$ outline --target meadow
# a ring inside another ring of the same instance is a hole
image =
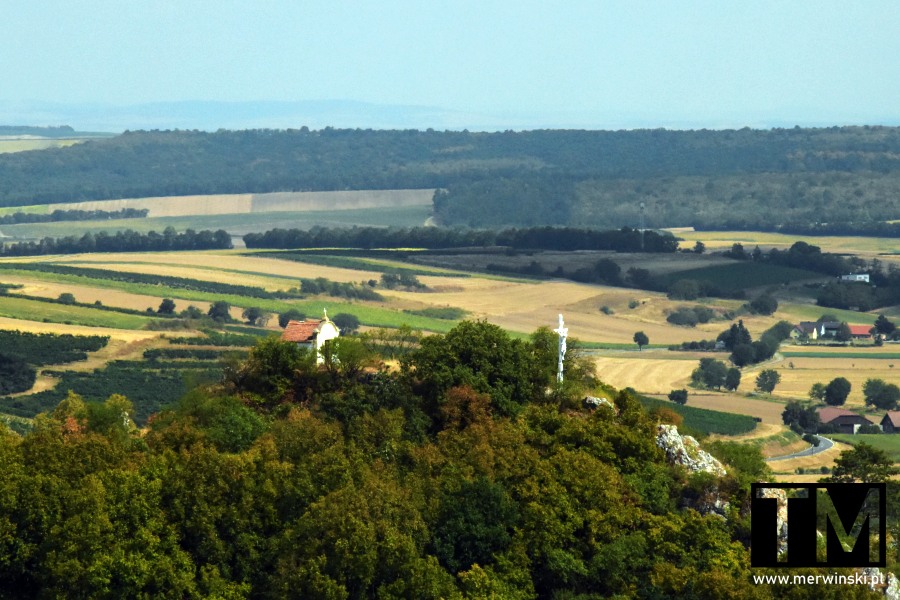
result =
[[[890,434],[834,434],[828,437],[830,437],[850,445],[856,445],[860,443],[865,443],[884,451],[896,462],[900,462],[900,435]]]

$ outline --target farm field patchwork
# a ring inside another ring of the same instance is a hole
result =
[[[661,358],[649,358],[643,354],[650,355],[649,350],[641,353],[634,352],[622,353],[606,356],[592,356],[599,378],[606,383],[620,389],[630,387],[646,394],[668,394],[669,390],[686,387],[691,373],[698,365],[694,360],[684,360]]]

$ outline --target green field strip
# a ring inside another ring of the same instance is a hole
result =
[[[814,321],[824,314],[830,314],[835,316],[840,320],[852,324],[874,324],[877,314],[873,314],[841,309],[830,308],[816,305],[812,305],[789,303],[780,303],[775,315],[781,318],[788,317],[792,317],[796,320]]]
[[[824,434],[826,437],[852,445],[856,445],[860,443],[865,443],[886,452],[894,462],[900,462],[900,434],[886,434]],[[865,415],[870,420],[877,423],[881,420],[877,416],[869,415]]]
[[[154,318],[92,309],[84,307],[64,305],[19,298],[12,296],[0,296],[0,316],[23,320],[54,323],[62,323],[95,327],[104,327],[122,329],[140,329],[146,326]]]
[[[785,284],[799,281],[826,278],[824,275],[811,271],[778,265],[762,264],[744,261],[731,264],[711,266],[675,272],[657,278],[657,283],[662,286],[668,286],[676,281],[684,279],[702,281],[706,281],[723,290],[742,290],[748,288]]]

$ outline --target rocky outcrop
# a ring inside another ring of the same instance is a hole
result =
[[[616,408],[608,399],[600,397],[586,396],[583,401],[583,407],[590,409],[596,409],[602,406],[608,407],[614,411],[616,411]]]
[[[787,534],[788,530],[787,511],[787,496],[785,490],[780,488],[763,488],[757,492],[760,498],[772,498],[777,500],[778,504],[776,515],[776,520],[778,547],[778,553],[781,554],[787,550]]]
[[[869,582],[867,587],[874,591],[883,593],[885,597],[891,600],[900,600],[900,582],[894,574],[890,572],[885,573],[880,568],[863,568],[861,571],[866,577]]]
[[[656,444],[664,450],[670,463],[682,465],[691,472],[706,472],[720,477],[726,475],[726,471],[723,465],[714,457],[700,448],[699,443],[692,436],[683,436],[679,434],[676,426],[668,424],[659,424],[658,429]]]

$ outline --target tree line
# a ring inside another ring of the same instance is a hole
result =
[[[248,233],[242,238],[248,248],[285,249],[310,248],[413,248],[442,249],[499,246],[517,249],[533,249],[567,251],[572,250],[609,250],[621,252],[676,252],[678,241],[667,232],[645,231],[626,227],[616,230],[596,230],[581,228],[543,226],[539,227],[502,229],[498,230],[427,227],[401,228],[383,228],[369,227],[335,228],[314,227],[309,230],[291,229],[275,229],[260,233]]]
[[[103,231],[96,233],[88,232],[81,236],[67,236],[59,238],[46,237],[38,241],[26,241],[3,244],[0,248],[0,256],[24,256],[54,254],[72,254],[98,252],[133,252],[187,250],[228,249],[232,247],[231,236],[223,230],[212,231],[208,230],[197,231],[188,229],[179,234],[171,227],[167,227],[162,234],[154,231],[145,234],[131,230],[119,231],[113,234]]]
[[[111,211],[99,210],[55,210],[46,214],[22,212],[17,212],[0,216],[0,224],[4,225],[28,223],[36,223],[70,221],[81,221],[102,220],[146,218],[150,209],[125,208],[120,210]]]

